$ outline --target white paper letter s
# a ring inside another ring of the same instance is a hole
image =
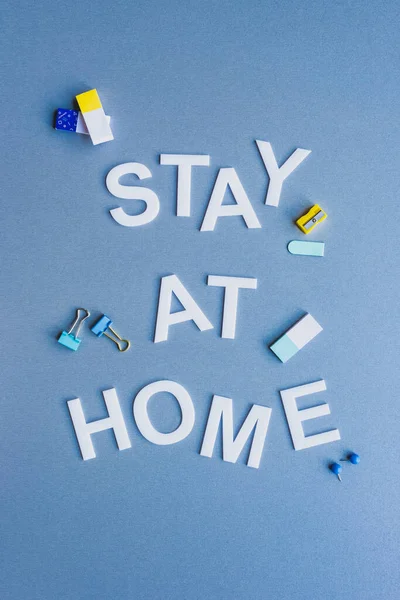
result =
[[[146,204],[146,209],[141,213],[137,215],[129,215],[120,207],[110,210],[110,214],[115,221],[121,225],[129,227],[140,226],[148,223],[155,219],[159,213],[160,205],[158,196],[153,191],[148,188],[133,186],[120,185],[119,180],[123,175],[130,174],[136,175],[140,180],[152,177],[151,171],[144,165],[140,163],[131,162],[118,165],[110,170],[106,178],[106,185],[110,193],[114,196],[121,199],[138,200],[143,200]]]

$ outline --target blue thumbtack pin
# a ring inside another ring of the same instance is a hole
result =
[[[347,458],[341,459],[341,463],[342,462],[348,461],[355,465],[359,464],[360,462],[360,456],[357,454],[353,452],[346,457]]]
[[[76,317],[69,330],[67,331],[63,331],[59,337],[58,342],[71,350],[76,351],[81,343],[81,339],[78,338],[78,334],[81,327],[84,321],[90,316],[90,312],[86,309],[82,308],[78,308],[76,311]],[[80,315],[81,312],[85,313],[85,316],[81,319]],[[77,327],[75,334],[72,333],[76,325]]]
[[[339,463],[333,462],[329,467],[331,471],[335,474],[340,482],[342,481],[340,474],[342,471],[342,467]]]
[[[120,352],[124,352],[129,349],[130,345],[130,341],[127,340],[120,337],[111,326],[112,322],[108,316],[103,314],[102,316],[95,324],[90,330],[98,337],[104,335],[116,344]],[[125,343],[126,347],[122,349],[121,342]],[[115,338],[106,332],[111,331]]]

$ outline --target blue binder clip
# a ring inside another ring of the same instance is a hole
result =
[[[71,350],[76,351],[81,343],[81,339],[78,338],[78,334],[81,327],[84,321],[90,316],[90,312],[86,309],[82,308],[78,308],[76,311],[76,317],[69,330],[70,331],[63,331],[59,337],[58,342]],[[80,312],[86,313],[83,318],[80,318]],[[72,332],[77,325],[75,336]]]
[[[130,345],[130,341],[127,340],[120,337],[111,326],[112,322],[108,316],[103,314],[102,316],[95,324],[90,330],[98,337],[104,335],[116,344],[120,352],[124,352],[129,349]],[[120,342],[124,343],[126,347],[122,349],[122,345]],[[111,331],[115,338],[107,332],[107,331]]]

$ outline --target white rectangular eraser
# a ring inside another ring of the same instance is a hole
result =
[[[97,145],[114,139],[113,135],[105,114],[103,108],[97,108],[99,109],[92,110],[88,112],[83,113],[83,117],[87,128],[91,137],[93,145]]]
[[[76,130],[76,133],[89,135],[89,132],[87,128],[81,112],[79,110],[78,115]],[[106,119],[108,124],[110,124],[110,121],[111,117],[107,115],[106,114]]]
[[[318,334],[322,331],[322,327],[319,324],[310,314],[307,314],[293,326],[275,342],[269,347],[283,363],[287,362],[292,357]]]
[[[323,330],[323,329],[315,319],[309,314],[307,314],[291,328],[285,333],[297,347],[300,350],[315,337],[319,333]]]
[[[76,98],[78,104],[84,121],[87,128],[93,144],[94,145],[100,144],[114,139],[109,123],[106,118],[102,104],[96,89],[92,89],[77,95]]]

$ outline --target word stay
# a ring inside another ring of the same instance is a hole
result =
[[[219,168],[200,229],[201,232],[214,231],[218,219],[224,217],[241,216],[248,229],[262,228],[260,222],[235,168],[225,167]],[[160,202],[156,193],[148,187],[124,185],[120,183],[120,178],[128,174],[133,174],[140,180],[152,178],[152,173],[146,165],[136,162],[128,162],[116,166],[110,170],[106,177],[106,185],[109,192],[116,198],[127,200],[142,200],[145,204],[145,210],[139,214],[131,215],[119,206],[109,211],[113,219],[119,224],[126,227],[136,227],[150,223],[157,217],[160,209]],[[298,147],[282,165],[278,166],[271,144],[265,141],[255,140],[269,179],[265,201],[266,205],[275,207],[279,205],[281,192],[284,181],[304,160],[312,152]],[[211,162],[210,155],[166,154],[159,154],[160,165],[177,167],[176,217],[191,217],[191,200],[192,168],[197,167],[209,167]],[[222,204],[229,187],[235,202],[234,204]]]

